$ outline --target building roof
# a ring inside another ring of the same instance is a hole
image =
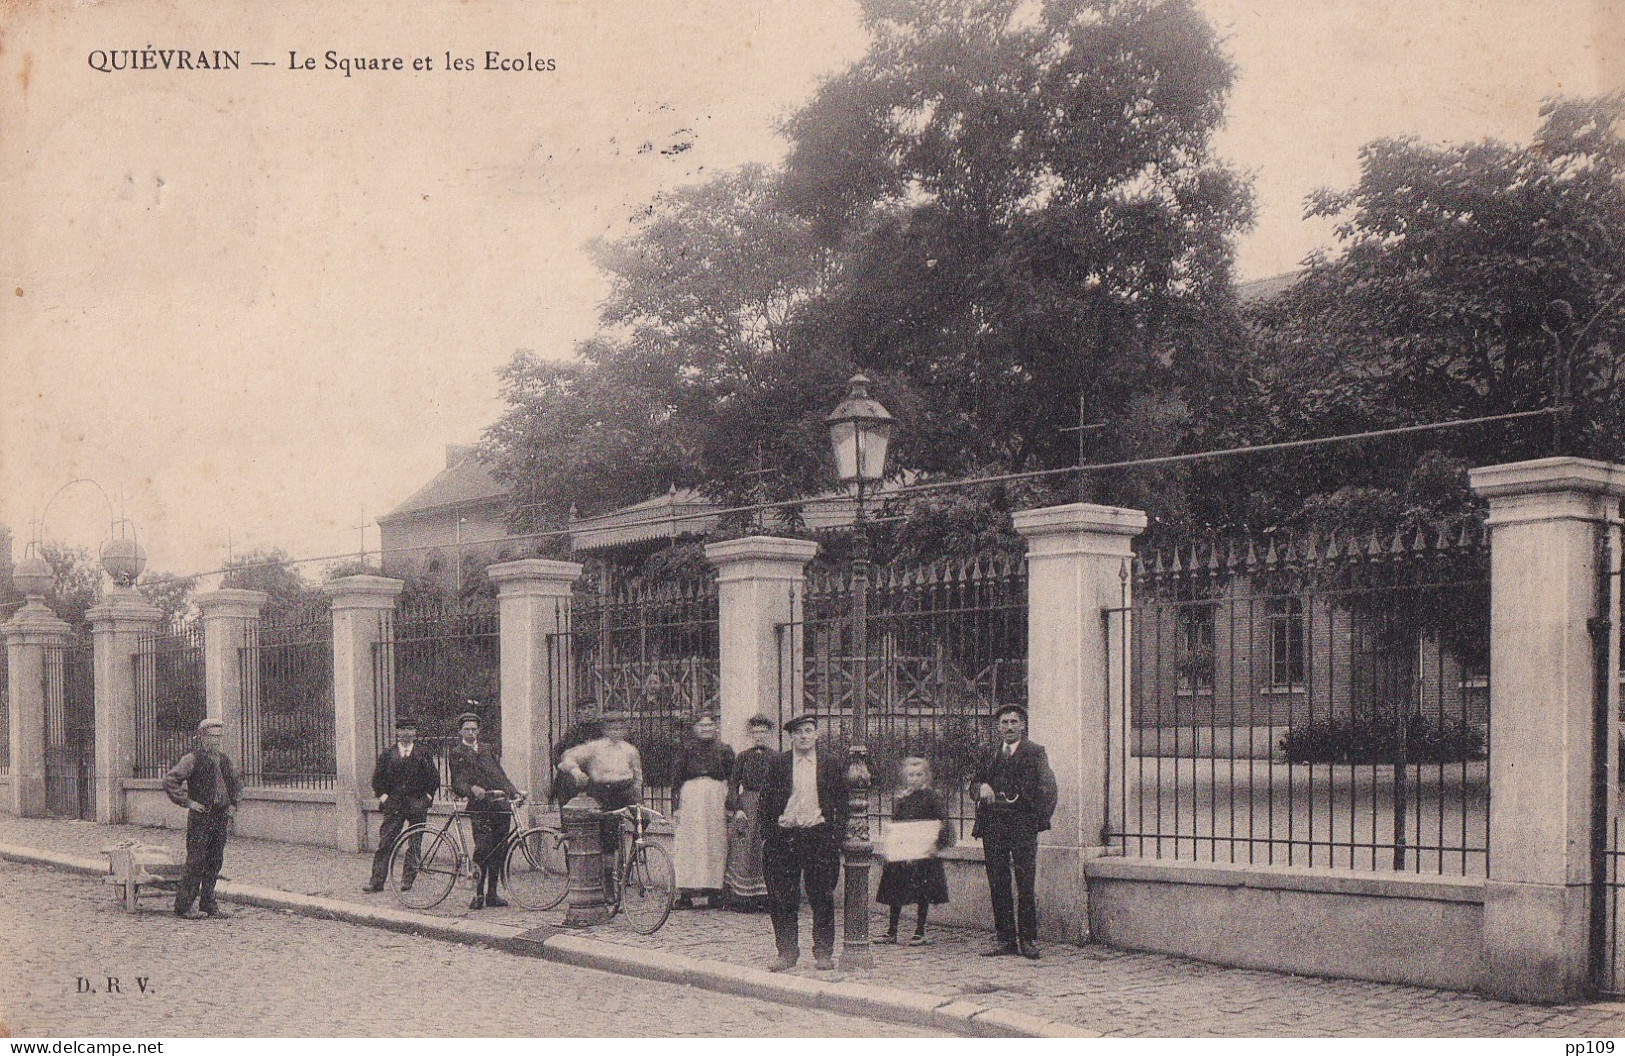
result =
[[[488,469],[467,450],[456,452],[460,457],[448,458],[448,466],[415,493],[378,520],[385,521],[452,507],[487,504],[505,499],[511,491],[492,477]]]
[[[668,492],[603,514],[580,518],[572,516],[569,522],[571,549],[576,550],[598,549],[658,538],[675,538],[685,535],[703,535],[716,526],[718,518],[714,512],[719,507],[693,489],[672,487]]]

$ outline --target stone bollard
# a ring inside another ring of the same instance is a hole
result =
[[[569,891],[567,915],[563,924],[567,927],[588,927],[605,923],[610,919],[610,908],[605,899],[604,869],[600,827],[603,812],[597,800],[584,792],[573,797],[562,809],[561,814],[567,842]]]

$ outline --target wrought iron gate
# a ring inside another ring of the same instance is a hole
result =
[[[76,636],[66,644],[45,649],[43,673],[45,708],[44,777],[47,809],[52,815],[93,820],[95,816],[93,785],[94,759],[94,681],[91,642]]]
[[[1620,875],[1625,852],[1625,819],[1621,807],[1621,751],[1625,749],[1621,693],[1621,618],[1622,555],[1621,526],[1616,520],[1600,532],[1598,547],[1598,602],[1590,626],[1594,655],[1594,700],[1593,802],[1591,865],[1590,965],[1593,984],[1601,994],[1625,994],[1625,951],[1622,947],[1621,909],[1625,909],[1625,882]]]

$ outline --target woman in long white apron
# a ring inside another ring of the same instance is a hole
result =
[[[718,740],[718,725],[710,714],[701,714],[694,722],[678,763],[674,784],[673,808],[676,813],[674,860],[679,897],[675,908],[693,908],[695,895],[706,897],[708,907],[721,906],[728,850],[726,786],[736,760],[732,748]]]

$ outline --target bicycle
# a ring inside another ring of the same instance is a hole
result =
[[[668,919],[677,895],[675,872],[671,859],[663,848],[647,839],[645,821],[666,821],[663,815],[650,809],[634,804],[605,813],[631,822],[630,830],[624,829],[617,851],[615,868],[609,880],[610,913],[612,917],[624,910],[629,924],[638,933],[648,935],[658,931]]]
[[[471,813],[463,807],[456,807],[437,830],[427,823],[408,826],[397,838],[389,863],[390,882],[399,902],[412,909],[430,909],[442,903],[462,877],[475,877],[474,861],[457,820],[471,818]],[[539,911],[554,908],[569,892],[563,835],[546,825],[511,829],[508,835],[491,853],[504,863],[504,887],[513,902],[526,910]],[[414,843],[419,845],[415,874],[408,883],[406,872]],[[522,805],[525,797],[521,794],[513,805]]]

